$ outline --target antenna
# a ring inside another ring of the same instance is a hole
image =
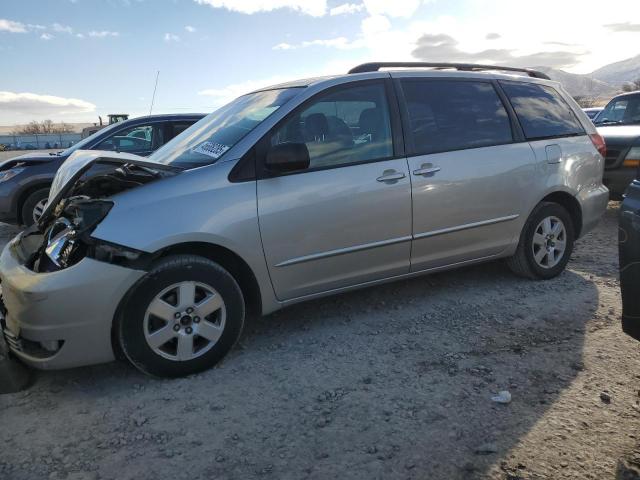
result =
[[[152,97],[150,108],[149,115],[151,115],[154,103],[157,88],[159,76],[160,71],[158,69],[156,77],[155,84]]]

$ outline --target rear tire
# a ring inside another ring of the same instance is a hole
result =
[[[48,198],[50,189],[47,187],[35,191],[28,196],[23,204],[21,211],[21,222],[26,227],[33,225],[42,214],[44,207]]]
[[[570,258],[573,248],[575,237],[573,222],[571,216],[563,206],[552,202],[542,202],[536,206],[524,225],[516,252],[513,256],[507,259],[507,264],[514,273],[525,278],[536,279],[550,279],[559,275],[565,268]]]
[[[228,353],[240,336],[244,324],[245,306],[242,291],[233,277],[218,264],[205,258],[193,255],[177,255],[160,259],[151,269],[132,289],[125,302],[122,312],[115,325],[116,337],[122,350],[131,363],[142,372],[156,377],[180,377],[207,370],[217,363]]]

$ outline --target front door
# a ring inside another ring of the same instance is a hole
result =
[[[405,157],[395,158],[389,106],[384,81],[352,83],[333,88],[305,103],[277,126],[265,141],[266,147],[288,142],[304,143],[309,151],[310,161],[309,168],[291,173],[259,179],[257,183],[258,214],[265,257],[276,294],[281,301],[407,273],[409,269],[411,237],[411,192],[408,168]]]

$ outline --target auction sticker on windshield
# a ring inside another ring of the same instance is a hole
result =
[[[230,147],[222,144],[206,141],[193,148],[192,152],[203,154],[213,158],[217,159],[225,153]]]

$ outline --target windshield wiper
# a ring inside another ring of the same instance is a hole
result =
[[[619,120],[611,120],[605,119],[600,121],[595,122],[596,124],[596,125],[615,124],[620,124],[623,122]]]

